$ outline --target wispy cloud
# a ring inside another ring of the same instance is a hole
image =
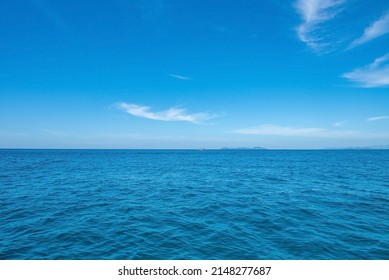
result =
[[[351,72],[344,74],[343,77],[357,83],[362,87],[368,88],[389,86],[389,63],[387,63],[389,59],[389,53],[385,55],[376,59],[373,63],[361,68],[356,69]]]
[[[266,124],[256,127],[240,129],[233,132],[240,134],[252,135],[271,136],[299,137],[324,138],[357,138],[361,139],[380,138],[389,138],[389,132],[382,132],[376,133],[360,131],[348,130],[330,130],[328,129],[311,127],[307,128],[303,128],[271,125],[272,124]]]
[[[56,130],[48,129],[42,129],[43,132],[51,136],[58,137],[63,137],[68,135],[68,133]]]
[[[117,104],[117,108],[127,112],[127,113],[137,117],[149,119],[153,120],[166,121],[185,121],[194,123],[199,124],[204,122],[210,119],[216,118],[222,116],[219,114],[212,114],[205,112],[196,113],[192,114],[188,114],[184,108],[174,107],[168,109],[164,111],[152,112],[150,107],[133,104],[130,104],[122,102]]]
[[[333,124],[333,126],[337,127],[341,127],[345,125],[347,123],[343,121],[340,121]]]
[[[32,0],[32,1],[42,12],[58,29],[66,33],[70,33],[71,29],[69,26],[53,8],[47,3],[46,4],[47,1],[36,0]]]
[[[132,1],[136,6],[140,13],[140,16],[145,20],[152,21],[160,17],[164,14],[165,7],[164,2],[166,1],[162,0],[139,0],[137,1]]]
[[[352,137],[359,133],[356,131],[327,130],[322,128],[300,128],[292,127],[278,126],[269,124],[265,124],[257,127],[241,129],[235,131],[235,133],[243,134],[260,135],[283,136],[309,137],[337,137],[335,138],[344,137]]]
[[[389,116],[379,116],[375,117],[371,117],[366,120],[370,122],[371,121],[384,120],[389,119]]]
[[[352,42],[349,48],[353,48],[354,47],[365,43],[385,34],[389,33],[389,11],[387,11],[384,15],[369,26],[365,29],[363,35],[359,38]]]
[[[174,138],[170,136],[160,135],[156,135],[137,133],[92,133],[87,135],[86,136],[85,134],[84,139],[96,139],[96,138],[100,139],[121,140],[171,140]]]
[[[167,75],[176,79],[183,80],[192,80],[192,78],[184,76],[173,74],[167,74]]]
[[[326,22],[332,19],[339,13],[341,6],[347,0],[298,0],[295,5],[295,7],[303,19],[303,23],[297,28],[297,33],[301,41],[305,43],[310,47],[318,51],[320,49],[328,44],[324,39],[322,35],[321,26]]]
[[[0,136],[8,137],[8,136],[12,137],[16,136],[15,137],[27,136],[28,135],[27,133],[17,132],[8,131],[0,130]]]

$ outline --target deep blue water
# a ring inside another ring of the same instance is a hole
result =
[[[389,150],[331,150],[314,151],[240,150],[201,151],[191,150],[0,150],[0,259],[389,259]]]

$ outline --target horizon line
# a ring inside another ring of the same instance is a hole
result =
[[[313,150],[311,151],[320,150],[389,150],[389,147],[385,147],[384,144],[382,148],[374,146],[375,147],[335,147],[313,148],[263,148],[265,147],[257,148],[251,148],[247,147],[238,148],[240,147],[234,148],[225,147],[219,148],[4,148],[0,147],[0,150],[147,150],[154,151],[158,150],[187,151],[217,151],[221,150],[224,151],[228,150],[241,151],[263,151],[270,150],[268,151],[275,150]]]

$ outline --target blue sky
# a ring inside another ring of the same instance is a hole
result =
[[[78,1],[70,0],[18,0],[20,1],[0,1],[0,148],[211,148],[248,146],[260,146],[270,148],[316,148],[385,145],[389,143],[389,1],[335,0],[253,1],[220,0],[210,1],[146,0]]]

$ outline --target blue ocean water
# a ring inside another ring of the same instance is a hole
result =
[[[0,259],[389,259],[389,150],[322,150],[318,151],[272,150],[33,150],[0,150]]]

